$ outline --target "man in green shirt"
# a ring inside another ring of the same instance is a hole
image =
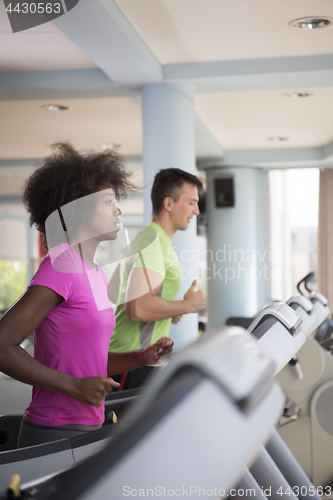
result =
[[[201,182],[193,175],[179,169],[162,169],[155,177],[151,194],[153,208],[152,221],[145,227],[128,247],[120,264],[119,273],[120,282],[116,313],[116,326],[111,339],[110,350],[116,352],[125,352],[131,350],[143,349],[154,343],[162,337],[168,337],[171,322],[178,324],[183,314],[199,312],[205,308],[205,300],[202,291],[195,291],[196,279],[182,300],[174,301],[182,283],[181,268],[177,257],[171,245],[172,236],[179,230],[186,230],[193,216],[199,214],[198,202],[199,200],[198,191],[203,188]],[[144,383],[149,373],[157,369],[156,367],[145,367],[113,378],[121,383],[120,388],[126,389],[138,387]]]

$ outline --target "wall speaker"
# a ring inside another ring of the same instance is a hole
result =
[[[227,176],[229,177],[217,178],[214,179],[215,189],[215,202],[217,208],[231,207],[235,207],[234,185],[234,181],[233,176]]]

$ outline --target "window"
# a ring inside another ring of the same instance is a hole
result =
[[[305,169],[275,170],[271,170],[268,175],[269,195],[270,251],[270,264],[271,270],[270,295],[273,300],[286,300],[297,293],[296,285],[306,274],[317,269],[317,242],[318,220],[319,188],[319,169]]]
[[[18,261],[0,261],[0,314],[4,313],[24,292],[26,288],[26,283],[27,265]]]

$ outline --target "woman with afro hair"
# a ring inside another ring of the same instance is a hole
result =
[[[123,158],[115,151],[79,153],[67,142],[53,144],[53,152],[26,182],[23,198],[24,204],[30,215],[30,224],[36,226],[43,236],[43,245],[47,247],[48,253],[24,294],[6,313],[0,320],[0,370],[13,378],[33,386],[32,400],[26,409],[21,424],[18,446],[24,447],[73,436],[100,427],[104,420],[104,398],[117,384],[110,376],[136,369],[142,366],[155,364],[162,355],[171,352],[173,342],[165,337],[145,349],[126,353],[108,352],[111,335],[115,326],[115,316],[107,295],[107,279],[101,268],[94,263],[94,256],[99,242],[116,240],[119,229],[121,210],[116,206],[116,201],[135,189],[129,179],[130,175],[123,165]],[[19,346],[34,331],[34,359]]]

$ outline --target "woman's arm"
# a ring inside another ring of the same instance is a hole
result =
[[[156,364],[161,356],[168,354],[172,352],[173,341],[167,337],[163,337],[154,344],[142,350],[140,350],[122,353],[113,352],[109,352],[108,357],[108,374],[110,376],[122,373],[136,369],[146,365],[152,365]]]
[[[10,376],[20,381],[49,391],[63,393],[73,397],[82,403],[94,406],[100,406],[104,396],[118,384],[106,377],[97,377],[77,378],[47,367],[30,356],[20,345],[23,341],[41,322],[52,308],[60,304],[64,299],[54,291],[44,286],[35,285],[29,288],[19,301],[10,308],[0,320],[0,370]]]

